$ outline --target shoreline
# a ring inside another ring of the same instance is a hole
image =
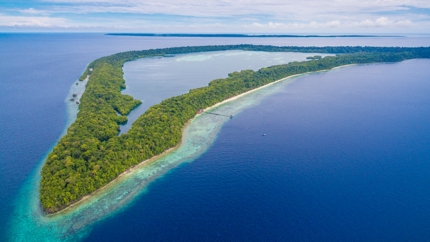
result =
[[[48,213],[44,212],[47,217],[52,218],[62,215],[63,213],[74,212],[69,210],[75,209],[81,205],[86,201],[107,190],[122,178],[134,171],[140,168],[143,166],[148,165],[157,160],[171,153],[176,150],[180,147],[182,143],[182,138],[181,141],[175,146],[164,151],[160,154],[154,156],[141,162],[136,165],[129,168],[120,174],[114,179],[102,187],[96,190],[90,194],[83,196],[82,198],[66,207],[54,213]],[[182,130],[186,128],[196,116],[194,118],[189,120],[183,127]]]
[[[206,111],[207,111],[217,107],[223,104],[228,102],[233,101],[243,96],[247,95],[251,93],[262,89],[275,84],[286,80],[292,78],[307,74],[322,72],[328,71],[340,68],[357,65],[358,64],[349,64],[347,65],[343,65],[329,69],[311,72],[307,72],[299,74],[297,74],[285,77],[275,81],[262,86],[248,91],[232,97],[225,100],[216,104],[205,109],[203,110]],[[193,119],[197,117],[197,115],[193,118]]]
[[[142,161],[136,165],[129,168],[120,174],[114,179],[102,187],[74,202],[60,210],[54,213],[48,213],[42,210],[47,218],[53,218],[71,212],[76,209],[86,201],[107,190],[118,182],[124,177],[136,170],[150,164],[155,161],[175,151],[182,145],[184,136],[182,135],[181,139],[179,143],[175,146],[166,150],[161,153],[150,158]],[[357,64],[349,64],[336,67],[329,69],[312,72],[307,72],[293,75],[285,77],[267,84],[232,97],[229,98],[204,109],[204,112],[197,114],[192,118],[186,122],[182,129],[182,134],[183,134],[185,129],[197,118],[205,112],[215,108],[224,104],[238,99],[244,96],[280,82],[296,77],[307,74],[329,71],[335,69],[355,65]]]
[[[292,75],[327,70],[346,64],[359,63],[396,62],[408,59],[419,58],[430,58],[430,48],[370,47],[357,46],[353,47],[318,47],[280,46],[240,44],[241,45],[219,45],[176,47],[136,51],[122,52],[95,60],[88,65],[82,79],[92,70],[92,80],[96,84],[88,86],[85,92],[89,105],[80,105],[80,113],[89,114],[80,116],[80,123],[73,123],[71,131],[78,128],[77,132],[68,132],[64,138],[60,140],[49,156],[42,169],[40,184],[40,202],[44,211],[51,214],[63,209],[74,202],[102,187],[120,175],[125,170],[152,156],[151,150],[158,154],[179,143],[181,136],[180,129],[190,119],[196,115],[195,110],[203,108],[250,90]],[[169,98],[154,106],[154,113],[148,113],[137,122],[136,131],[125,137],[121,136],[117,137],[117,127],[114,123],[125,121],[125,117],[119,117],[111,110],[120,109],[122,113],[127,113],[140,102],[128,96],[124,96],[120,91],[124,86],[124,78],[119,78],[123,73],[121,67],[126,62],[141,58],[159,55],[232,50],[238,50],[276,52],[335,53],[343,53],[330,58],[323,58],[317,61],[303,61],[271,66],[261,72],[247,72],[241,73],[235,78],[222,78],[218,80],[219,86],[214,87],[205,85],[195,92],[185,94],[183,98],[191,98],[189,102],[176,102],[183,97]],[[115,161],[107,167],[108,173],[102,176],[92,176],[99,169],[91,164],[77,162],[71,171],[66,164],[67,153],[74,154],[72,162],[77,159],[88,160],[89,155],[99,158],[100,162],[104,159]],[[91,139],[103,141],[108,140],[113,144],[104,149],[98,145],[83,155],[80,145],[73,146],[68,140],[80,140],[80,143],[91,145]],[[183,118],[165,119],[163,113],[171,113],[171,111],[179,113]],[[119,156],[115,147],[122,147],[118,151],[125,152],[132,151],[133,157],[124,153]],[[147,142],[141,134],[149,135],[155,142]],[[97,103],[104,100],[112,105],[97,106]],[[165,130],[171,126],[176,127],[176,131],[172,133]],[[74,174],[73,180],[64,179]],[[99,126],[94,125],[94,120],[103,125]],[[163,133],[150,131],[164,129]],[[251,77],[251,85],[245,83]],[[124,145],[120,143],[128,141],[130,145]],[[200,100],[209,99],[199,105]],[[90,139],[81,139],[85,135]],[[60,186],[53,185],[61,182]],[[205,96],[207,91],[210,96]]]
[[[358,65],[356,64],[346,64],[348,65],[344,65],[336,67],[335,67],[329,70],[331,70],[338,69],[350,66]]]

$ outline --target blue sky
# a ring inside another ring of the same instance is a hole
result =
[[[22,1],[0,1],[0,31],[15,32],[20,31],[45,32],[49,31],[64,32],[139,32],[162,33],[320,33],[417,33],[430,34],[430,0],[424,0],[293,0],[190,0],[149,0],[145,1],[135,0],[52,0]]]

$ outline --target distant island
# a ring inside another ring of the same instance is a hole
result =
[[[394,47],[283,47],[260,45],[225,45],[221,46],[209,46],[181,47],[124,52],[100,58],[90,63],[79,80],[89,79],[85,91],[80,100],[78,117],[48,156],[41,172],[40,195],[41,206],[47,214],[52,214],[65,208],[107,184],[129,169],[140,163],[177,146],[181,142],[183,126],[191,119],[197,115],[198,111],[214,105],[235,96],[263,86],[292,75],[331,69],[343,65],[388,62],[396,62],[416,58],[430,58],[430,47],[408,48]],[[126,87],[122,68],[125,62],[142,58],[211,51],[225,51],[227,50],[320,53],[333,53],[338,55],[321,58],[317,56],[310,57],[308,61],[295,62],[263,68],[257,71],[247,70],[231,73],[227,78],[212,80],[208,86],[190,90],[189,93],[167,99],[151,107],[135,121],[128,133],[119,135],[119,125],[127,121],[127,114],[142,102],[120,92]]]
[[[365,38],[372,37],[403,37],[405,36],[382,35],[292,35],[278,34],[280,35],[272,34],[173,34],[167,34],[145,33],[108,33],[105,35],[122,36],[140,36],[145,37],[143,36],[150,37],[207,37],[211,38],[215,37],[236,38],[346,38],[355,37],[353,38],[361,37]]]

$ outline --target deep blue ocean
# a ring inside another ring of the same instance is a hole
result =
[[[193,162],[185,163],[150,183],[147,192],[139,196],[125,209],[87,227],[84,239],[88,241],[262,241],[430,241],[430,134],[430,72],[430,60],[410,60],[401,63],[354,66],[299,77],[278,92],[265,98],[258,104],[241,112],[223,126],[212,146]],[[247,43],[281,45],[302,45],[430,46],[430,37],[319,39],[161,38],[121,37],[98,34],[0,34],[0,178],[0,241],[17,239],[10,231],[10,225],[14,219],[18,198],[27,181],[40,167],[45,156],[64,132],[68,118],[66,99],[70,88],[82,73],[88,63],[97,58],[121,51],[191,45]]]

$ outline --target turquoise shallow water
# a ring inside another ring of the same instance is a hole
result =
[[[315,74],[301,76],[262,99],[255,102],[223,124],[211,146],[191,163],[183,163],[150,184],[147,191],[129,204],[126,210],[97,224],[86,240],[123,241],[147,240],[152,241],[407,241],[426,241],[430,236],[428,228],[430,219],[430,194],[428,190],[430,183],[430,129],[428,123],[430,111],[430,85],[428,72],[429,60],[411,60],[399,63],[352,66]],[[238,100],[241,106],[247,102]]]
[[[33,175],[21,193],[17,203],[19,206],[16,210],[11,230],[11,237],[19,241],[37,240],[52,241],[72,241],[81,239],[90,233],[92,224],[104,218],[114,215],[127,207],[137,197],[146,192],[146,187],[149,183],[185,162],[191,162],[209,148],[224,123],[230,120],[226,117],[207,114],[203,114],[192,120],[184,131],[183,141],[180,147],[176,150],[150,164],[141,166],[141,168],[132,170],[104,189],[88,199],[83,203],[57,215],[46,217],[40,212],[37,189],[39,177],[39,170]],[[256,104],[265,97],[272,94],[290,82],[283,81],[224,104],[210,111],[234,115],[251,106]],[[70,122],[73,122],[76,117],[76,103],[68,101]],[[84,85],[77,86],[73,85],[66,100],[69,100],[73,93],[81,94]]]
[[[323,231],[332,231],[332,238],[350,238],[346,234],[365,239],[390,240],[410,238],[421,240],[428,238],[428,198],[423,190],[428,179],[426,161],[427,127],[421,114],[426,114],[428,88],[420,81],[428,77],[419,74],[429,66],[427,62],[414,62],[410,65],[399,65],[390,70],[379,66],[374,69],[362,69],[342,78],[349,80],[367,73],[364,89],[384,79],[387,73],[395,73],[387,78],[399,84],[408,79],[399,90],[407,90],[408,95],[399,95],[400,91],[390,92],[387,82],[368,90],[382,97],[394,96],[398,100],[409,100],[415,95],[418,99],[398,104],[405,109],[384,108],[378,109],[374,105],[385,101],[362,102],[383,114],[360,112],[356,116],[348,112],[329,112],[331,121],[349,117],[377,117],[384,120],[384,125],[377,124],[388,136],[377,135],[377,140],[358,140],[351,145],[348,137],[335,142],[320,141],[318,134],[328,135],[327,130],[348,134],[358,127],[365,131],[366,121],[347,120],[353,125],[343,127],[338,121],[334,127],[327,121],[318,126],[307,120],[325,117],[324,111],[330,109],[318,104],[330,104],[329,100],[321,100],[308,106],[303,105],[314,98],[301,94],[294,100],[277,101],[298,92],[302,89],[290,89],[299,82],[291,83],[287,89],[268,96],[269,105],[264,101],[250,110],[264,117],[242,112],[234,117],[234,121],[225,123],[214,144],[208,149],[203,148],[190,158],[153,167],[154,174],[138,174],[141,180],[131,184],[144,187],[140,192],[124,194],[106,195],[105,205],[101,202],[97,210],[85,208],[58,218],[43,219],[40,215],[36,201],[38,173],[45,156],[73,118],[73,108],[67,113],[69,102],[67,96],[77,91],[71,89],[87,63],[98,57],[126,50],[192,45],[247,43],[286,45],[317,45],[429,46],[428,38],[295,40],[269,39],[262,40],[232,39],[193,39],[115,38],[94,34],[12,34],[1,35],[0,60],[3,77],[0,81],[1,130],[0,161],[0,199],[2,203],[0,223],[0,240],[27,241],[120,240],[188,240],[198,237],[214,239],[224,234],[225,238],[270,238],[271,228],[281,231],[299,231],[289,237],[301,240],[325,235]],[[257,149],[265,143],[255,143],[252,135],[268,132],[268,137],[281,130],[266,131],[261,127],[252,128],[252,133],[242,132],[259,122],[265,127],[289,127],[289,120],[298,121],[287,134],[270,145],[271,151]],[[293,168],[305,163],[308,170],[285,168],[279,163],[272,167],[255,167],[260,161],[276,160],[277,150],[283,142],[303,145],[293,151],[281,146],[286,151],[277,157],[294,157]],[[343,174],[345,166],[335,167],[317,157],[327,157],[331,148],[322,153],[311,153],[327,146],[329,142],[344,148],[331,150],[340,156],[330,157],[334,161],[351,160],[357,166],[347,172],[349,180]],[[282,184],[291,184],[292,190],[276,190],[279,186],[258,186],[258,184],[276,184],[277,179],[292,178]],[[124,206],[110,206],[109,198],[123,197]],[[358,132],[354,137],[375,137],[375,128],[365,136]],[[232,129],[237,131],[235,143],[228,142]],[[299,200],[285,200],[284,191],[294,195]],[[259,192],[251,191],[241,181],[260,188]],[[289,114],[274,120],[267,117],[276,117],[280,109]],[[272,200],[281,201],[292,209],[287,211]],[[320,194],[339,194],[339,199],[333,200]],[[345,104],[360,95],[353,95],[348,99],[336,101]],[[285,107],[284,103],[293,103],[299,110]],[[336,87],[348,87],[347,83],[335,82]],[[280,217],[291,218],[296,222],[274,219]],[[330,85],[322,85],[318,89],[328,91]],[[251,183],[246,177],[255,177],[258,183]],[[357,90],[353,88],[339,91],[353,93]],[[338,190],[330,190],[322,184],[329,184]],[[241,157],[241,150],[253,157]],[[333,215],[330,219],[318,207]],[[279,233],[278,239],[286,239],[286,234]],[[301,116],[313,112],[321,116]],[[252,161],[243,165],[235,161]],[[253,217],[245,211],[255,211]],[[326,92],[335,97],[336,92]],[[377,157],[381,163],[372,162]],[[252,173],[250,169],[263,172]],[[240,171],[247,172],[243,178]],[[373,219],[369,214],[378,214]],[[376,74],[376,81],[370,78]],[[309,139],[300,141],[302,136]],[[247,140],[243,146],[240,141]],[[380,93],[375,90],[387,90]],[[380,149],[382,153],[374,155]],[[376,172],[368,169],[374,167]],[[376,144],[369,147],[365,144]],[[127,232],[128,236],[120,235]]]
[[[138,196],[146,192],[145,187],[151,182],[184,162],[191,162],[209,148],[223,124],[231,119],[221,116],[203,114],[189,122],[189,126],[185,129],[182,144],[178,149],[152,163],[145,165],[126,174],[114,183],[96,194],[79,206],[70,209],[58,215],[47,217],[41,214],[38,200],[37,183],[40,178],[39,171],[34,175],[20,195],[18,204],[20,204],[14,216],[11,237],[21,241],[32,240],[56,241],[60,239],[64,241],[70,240],[72,241],[83,237],[91,231],[91,224],[122,210]],[[214,112],[234,115],[246,108],[256,104],[265,97],[277,91],[290,82],[284,81],[247,95],[213,109]],[[70,118],[75,115],[75,103],[69,102]],[[80,93],[74,85],[70,93]],[[72,117],[69,121],[73,121]]]
[[[294,79],[303,81],[303,77],[298,77],[290,80],[278,83],[244,96],[238,99],[215,108],[213,112],[224,114],[232,114],[236,117],[231,120],[225,117],[207,114],[200,115],[191,122],[184,132],[184,140],[180,148],[156,161],[139,169],[134,170],[121,178],[118,182],[92,197],[82,205],[63,214],[47,218],[41,215],[38,205],[36,186],[39,178],[36,174],[19,196],[22,200],[17,203],[23,205],[15,210],[14,219],[11,230],[14,239],[23,241],[32,240],[71,241],[83,239],[92,236],[92,230],[97,221],[108,221],[137,206],[136,201],[140,201],[147,193],[148,184],[155,180],[175,170],[182,165],[199,158],[213,143],[223,125],[229,125],[237,126],[236,122],[243,123],[241,112],[258,104],[267,98],[277,94],[288,92],[288,85],[294,84]],[[296,121],[300,123],[300,117],[297,121],[296,113],[292,112],[286,115]],[[305,134],[315,128],[305,122]],[[234,158],[240,154],[233,150],[225,152]],[[344,70],[364,68],[359,66],[345,67]],[[70,115],[73,116],[74,103],[70,103]],[[268,109],[271,110],[281,107],[279,103]],[[279,148],[282,143],[276,143],[273,152]],[[249,142],[243,144],[237,143],[237,150],[242,150],[241,146]],[[239,164],[246,165],[241,158],[237,157]],[[319,159],[311,154],[310,161]],[[269,131],[266,138],[276,134]],[[334,73],[342,73],[342,69],[337,69]],[[308,76],[318,76],[325,75],[320,73]],[[241,137],[246,141],[247,132]],[[303,108],[301,112],[313,112]],[[257,130],[257,136],[262,136]],[[267,103],[262,106],[268,108]],[[306,238],[317,239],[311,236]],[[255,155],[261,154],[259,150]],[[326,123],[321,123],[324,128]],[[293,87],[292,92],[297,91]],[[79,91],[73,90],[74,94]],[[313,93],[316,97],[320,95]],[[30,207],[28,204],[30,197]]]

